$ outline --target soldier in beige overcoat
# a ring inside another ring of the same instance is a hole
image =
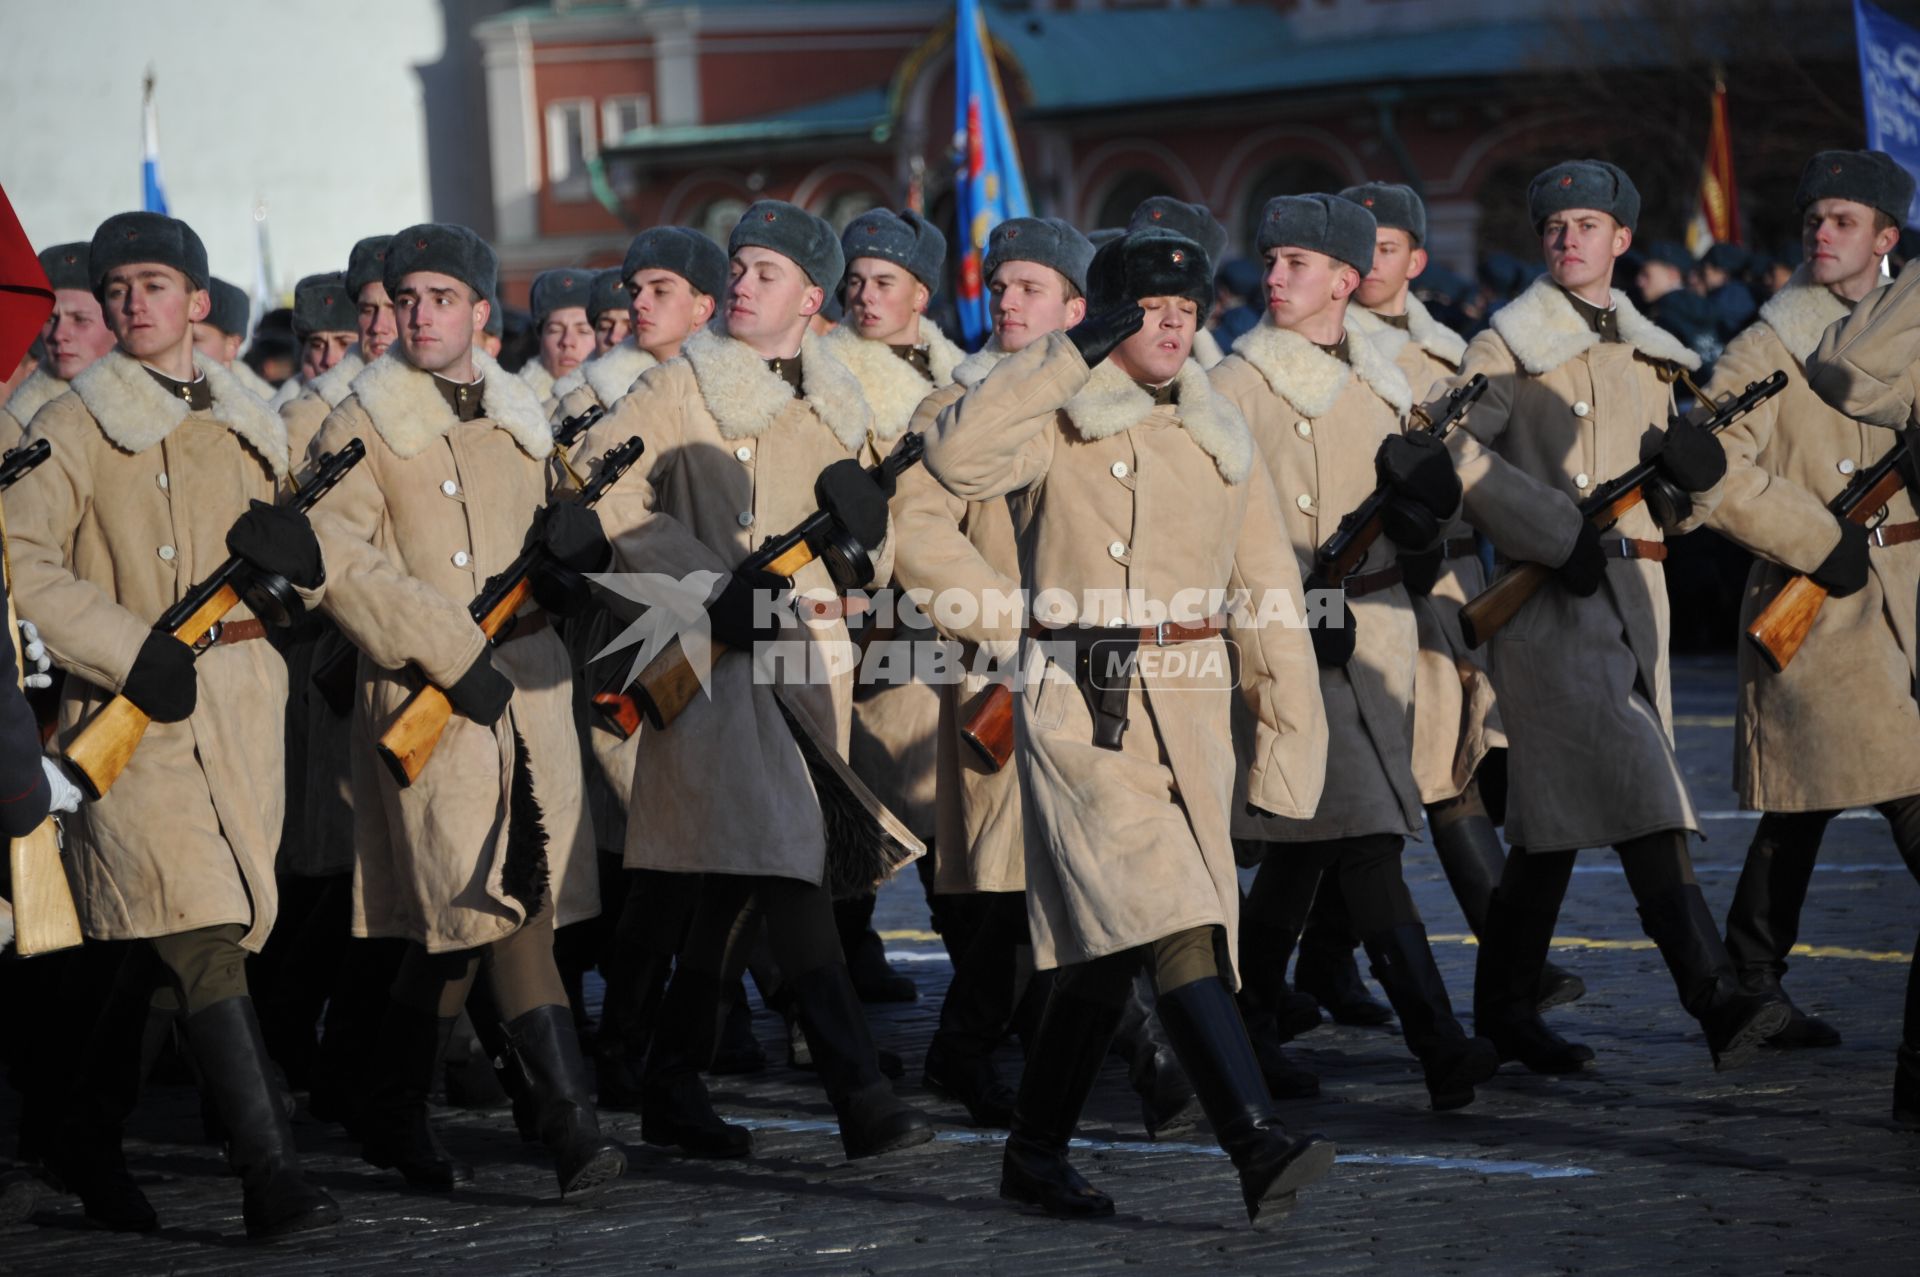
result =
[[[50,444],[52,458],[15,485],[6,498],[17,606],[68,674],[59,713],[62,744],[117,692],[153,720],[117,782],[68,825],[70,869],[83,928],[95,940],[136,941],[121,980],[148,986],[109,1001],[85,1056],[65,1134],[46,1149],[59,1175],[80,1194],[89,1216],[113,1228],[150,1230],[157,1220],[119,1157],[120,1123],[133,1099],[143,1017],[121,1014],[157,984],[172,983],[209,1101],[227,1130],[231,1162],[242,1178],[247,1231],[255,1237],[331,1224],[339,1215],[329,1196],[305,1182],[247,989],[246,957],[259,951],[275,919],[274,851],[281,823],[283,661],[244,605],[228,615],[201,657],[153,623],[234,552],[283,577],[314,603],[325,577],[319,545],[302,515],[265,506],[284,492],[289,474],[287,442],[280,420],[213,361],[193,351],[191,326],[209,307],[206,251],[189,226],[158,214],[128,212],[103,222],[88,251],[92,285],[119,343],[34,416],[27,438]]]
[[[786,592],[822,597],[834,587],[825,563],[815,558],[789,580],[764,570],[738,570],[745,556],[823,508],[869,553],[874,581],[890,578],[892,551],[885,493],[857,460],[869,445],[871,416],[857,381],[807,328],[844,266],[838,236],[826,222],[785,201],[762,200],[748,208],[732,235],[724,319],[688,337],[678,357],[653,369],[588,433],[583,454],[590,457],[637,433],[647,453],[601,504],[619,569],[703,603],[707,632],[728,650],[705,671],[702,692],[664,729],[641,728],[626,840],[627,866],[704,877],[699,903],[656,1023],[642,1088],[642,1138],[698,1156],[741,1157],[752,1151],[748,1131],[719,1120],[698,1075],[713,1055],[721,989],[741,971],[758,913],[837,1116],[843,1148],[857,1159],[930,1140],[927,1119],[896,1097],[883,1074],[834,928],[829,879],[867,883],[923,850],[846,768],[856,658],[838,614],[800,625]],[[874,860],[854,868],[849,843],[828,841],[852,821],[863,825]]]
[[[243,289],[223,279],[214,278],[209,281],[210,308],[206,318],[195,323],[195,349],[229,371],[242,386],[277,410],[279,405],[277,390],[237,356],[248,338],[251,300]]]
[[[328,416],[312,446],[318,454],[360,439],[368,457],[338,488],[316,526],[338,570],[327,611],[361,651],[354,704],[355,935],[403,939],[408,945],[371,1060],[359,1130],[365,1158],[396,1168],[414,1185],[444,1191],[472,1177],[436,1144],[425,1103],[433,1069],[483,961],[509,1044],[527,1078],[534,1115],[564,1194],[596,1188],[625,1169],[619,1146],[600,1137],[570,1010],[552,956],[552,930],[598,911],[567,652],[540,609],[530,605],[490,642],[469,613],[468,602],[519,554],[532,529],[554,559],[573,571],[599,570],[611,556],[593,513],[563,502],[546,509],[549,486],[560,481],[545,415],[527,387],[472,350],[496,264],[492,250],[465,227],[427,224],[396,233],[383,272],[399,326],[395,345],[354,379],[351,395]],[[375,742],[405,702],[429,683],[442,689],[454,712],[418,778],[403,786],[375,754]]]
[[[577,268],[547,270],[535,277],[530,293],[530,303],[538,345],[535,356],[520,369],[518,376],[535,392],[545,412],[551,413],[557,402],[556,382],[581,368],[596,353],[594,328],[588,318],[594,272]]]
[[[1450,441],[1465,488],[1466,515],[1506,559],[1553,565],[1558,571],[1492,640],[1490,665],[1511,746],[1507,831],[1513,847],[1484,924],[1476,977],[1475,1026],[1508,1057],[1542,1073],[1579,1070],[1592,1053],[1551,1033],[1537,1014],[1539,977],[1577,849],[1611,844],[1618,853],[1647,934],[1661,950],[1686,1010],[1702,1023],[1718,1068],[1744,1062],[1787,1020],[1780,998],[1743,992],[1692,870],[1686,840],[1699,823],[1673,748],[1663,536],[1685,514],[1690,492],[1708,491],[1724,472],[1724,455],[1709,435],[1673,414],[1672,380],[1699,359],[1637,312],[1609,283],[1614,262],[1630,244],[1641,200],[1629,177],[1612,164],[1582,160],[1554,165],[1534,179],[1528,194],[1530,216],[1541,233],[1548,274],[1494,315],[1491,328],[1470,342],[1460,376],[1486,375],[1489,389]],[[1654,499],[1629,511],[1602,537],[1576,504],[1648,455],[1657,459]]]
[[[1401,433],[1413,396],[1399,368],[1347,320],[1352,292],[1371,267],[1377,228],[1369,210],[1333,195],[1279,196],[1264,208],[1256,245],[1266,263],[1267,313],[1211,375],[1215,388],[1244,414],[1277,488],[1291,550],[1310,587],[1339,586],[1350,623],[1337,630],[1315,629],[1320,688],[1330,728],[1325,787],[1316,810],[1305,818],[1237,818],[1235,835],[1257,849],[1262,862],[1248,897],[1242,953],[1252,1001],[1273,1005],[1279,995],[1262,984],[1279,979],[1321,883],[1339,891],[1400,1020],[1407,1046],[1421,1060],[1434,1109],[1461,1108],[1499,1065],[1492,1044],[1468,1036],[1455,1019],[1417,910],[1401,876],[1404,840],[1418,832],[1422,797],[1412,769],[1414,672],[1419,650],[1416,617],[1397,558],[1400,551],[1428,551],[1459,506],[1459,485],[1444,447],[1427,435]],[[1393,489],[1381,537],[1343,583],[1311,578],[1316,547],[1384,481]],[[1282,1085],[1299,1086],[1272,1050],[1268,1067]],[[1241,749],[1253,741],[1242,723]]]
[[[1230,624],[1240,649],[1240,685],[1258,726],[1244,801],[1281,816],[1306,817],[1320,798],[1326,727],[1306,635],[1277,616],[1300,606],[1302,590],[1265,467],[1239,411],[1211,387],[1189,351],[1212,294],[1212,266],[1196,242],[1156,228],[1110,241],[1089,266],[1089,318],[1069,333],[1053,332],[1005,359],[943,414],[927,436],[931,473],[963,501],[1008,497],[1033,622],[1015,711],[1016,753],[1025,810],[1027,903],[1037,966],[1059,969],[1020,1083],[1000,1194],[1062,1216],[1110,1215],[1114,1204],[1070,1166],[1067,1146],[1139,966],[1152,966],[1162,1023],[1240,1177],[1249,1216],[1284,1203],[1331,1166],[1331,1146],[1316,1137],[1290,1138],[1279,1125],[1233,999],[1233,945],[1239,898],[1229,819],[1237,769],[1229,731],[1232,674],[1222,630]]]
[[[587,311],[588,320],[594,331],[595,337],[593,358],[597,359],[626,343],[632,332],[631,295],[627,285],[627,274],[621,266],[595,271],[591,282]]]
[[[1789,388],[1721,436],[1730,468],[1707,523],[1757,554],[1742,614],[1743,628],[1793,574],[1806,573],[1829,592],[1800,648],[1785,669],[1776,672],[1743,643],[1735,777],[1743,806],[1763,812],[1727,920],[1727,945],[1749,985],[1776,988],[1798,933],[1799,914],[1826,824],[1843,808],[1874,805],[1886,817],[1902,859],[1920,877],[1920,706],[1915,702],[1915,596],[1920,593],[1920,531],[1913,491],[1914,473],[1868,526],[1836,520],[1826,507],[1850,481],[1910,439],[1845,416],[1807,384],[1815,347],[1863,349],[1898,320],[1855,329],[1847,315],[1878,306],[1880,315],[1897,315],[1880,283],[1881,263],[1895,245],[1914,193],[1914,179],[1886,153],[1828,150],[1810,159],[1797,192],[1807,263],[1761,309],[1759,321],[1731,343],[1716,370],[1714,390],[1736,389],[1778,367],[1788,371]],[[1895,1085],[1895,1116],[1920,1122],[1920,974],[1910,980]],[[1775,1044],[1816,1046],[1838,1043],[1837,1030],[1799,1010]],[[1903,425],[1902,414],[1886,414],[1881,423]]]
[[[80,372],[114,348],[115,338],[92,291],[87,241],[56,245],[41,251],[37,256],[54,292],[54,307],[39,335],[45,352],[37,368],[0,403],[0,453],[18,447],[27,425],[39,408],[63,394]]]

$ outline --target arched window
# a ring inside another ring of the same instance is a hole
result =
[[[1097,207],[1097,214],[1088,230],[1124,227],[1135,208],[1146,199],[1159,195],[1177,195],[1172,183],[1157,173],[1146,171],[1133,171],[1123,175],[1110,186]]]
[[[1250,255],[1254,252],[1260,222],[1265,205],[1276,196],[1337,192],[1348,185],[1330,166],[1316,159],[1296,156],[1285,158],[1268,167],[1249,187],[1241,209],[1240,240]]]
[[[728,196],[710,201],[699,209],[692,222],[693,226],[708,236],[724,249],[727,245],[732,232],[748,205],[739,198]]]
[[[832,194],[818,211],[818,215],[832,225],[836,232],[843,232],[848,224],[858,216],[878,206],[878,199],[872,192],[864,189],[849,189]]]

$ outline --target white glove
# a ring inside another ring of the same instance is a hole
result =
[[[50,811],[57,813],[72,813],[78,811],[84,797],[83,793],[69,778],[59,763],[52,756],[42,755],[43,771],[46,776],[51,792]]]
[[[46,688],[52,685],[52,662],[33,622],[23,619],[19,623],[21,635],[24,663],[32,668],[24,672],[23,685],[27,688]]]

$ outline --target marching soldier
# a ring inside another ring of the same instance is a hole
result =
[[[1228,814],[1235,783],[1223,628],[1230,623],[1241,646],[1242,690],[1258,723],[1259,743],[1246,800],[1268,811],[1304,818],[1319,798],[1326,727],[1305,634],[1240,611],[1230,621],[1193,602],[1244,587],[1254,600],[1301,597],[1269,476],[1241,415],[1190,358],[1192,338],[1212,297],[1212,266],[1194,241],[1157,228],[1126,235],[1097,252],[1089,269],[1089,318],[1068,333],[1052,332],[1005,359],[943,414],[927,436],[932,473],[958,498],[976,503],[1007,495],[1027,597],[1041,600],[1014,719],[1025,817],[1028,914],[1038,967],[1059,969],[1022,1077],[1002,1167],[1001,1196],[1065,1216],[1108,1216],[1114,1204],[1070,1166],[1067,1147],[1139,966],[1153,967],[1162,1022],[1240,1179],[1249,1217],[1290,1208],[1295,1192],[1331,1168],[1333,1147],[1320,1137],[1291,1138],[1279,1124],[1234,1002],[1232,960],[1238,893]]]
[[[749,1132],[718,1119],[698,1074],[714,1052],[722,988],[740,972],[755,913],[761,915],[852,1159],[931,1140],[927,1119],[897,1098],[882,1073],[832,918],[828,829],[885,817],[845,765],[852,692],[846,629],[837,618],[800,628],[780,625],[784,578],[734,569],[748,552],[823,507],[870,553],[877,580],[890,575],[892,552],[885,494],[855,459],[868,448],[872,418],[857,381],[807,328],[845,263],[829,224],[791,204],[763,199],[748,208],[731,236],[726,325],[693,331],[676,358],[654,369],[589,432],[583,451],[589,457],[637,432],[646,454],[601,503],[620,569],[719,584],[704,613],[714,641],[743,651],[712,663],[706,689],[669,728],[641,730],[626,841],[628,867],[704,876],[690,931],[659,1012],[642,1086],[643,1139],[697,1156],[742,1157],[752,1150]],[[791,582],[804,592],[828,587],[827,569],[816,560]],[[782,637],[788,660],[745,655]],[[902,828],[890,838],[909,853],[919,848]]]
[[[567,653],[540,610],[529,608],[492,644],[470,617],[466,604],[526,543],[530,523],[558,562],[575,571],[599,571],[609,554],[592,513],[565,503],[545,508],[554,461],[547,418],[531,389],[473,350],[496,267],[493,251],[465,227],[427,224],[396,233],[387,249],[383,276],[399,322],[395,345],[354,379],[351,396],[330,414],[312,446],[317,455],[361,439],[368,455],[331,496],[317,527],[338,569],[327,611],[361,651],[354,705],[355,935],[396,937],[407,942],[383,1025],[369,1051],[367,1092],[357,1131],[366,1160],[397,1169],[414,1186],[445,1191],[473,1176],[438,1145],[426,1115],[428,1083],[483,963],[511,1050],[527,1079],[534,1126],[552,1156],[562,1194],[586,1192],[622,1174],[625,1157],[599,1130],[572,1016],[553,958],[553,930],[598,911],[591,833],[585,813]],[[378,761],[373,742],[405,700],[428,681],[443,689],[454,711],[424,773],[403,788]]]
[[[1218,266],[1223,263],[1229,237],[1225,228],[1205,205],[1180,201],[1168,196],[1153,196],[1139,204],[1130,216],[1126,230],[1135,231],[1157,227],[1182,235],[1199,244],[1209,261]],[[1195,334],[1193,356],[1204,370],[1210,370],[1222,361],[1225,354],[1211,329],[1203,325]]]
[[[272,862],[281,822],[281,716],[287,693],[285,668],[259,621],[236,608],[200,657],[152,622],[232,552],[286,579],[311,603],[325,579],[320,548],[304,517],[266,506],[290,477],[286,437],[279,419],[212,359],[194,352],[192,325],[207,314],[209,274],[202,242],[186,224],[155,213],[126,213],[103,222],[89,250],[92,285],[119,343],[34,417],[29,436],[50,443],[53,457],[8,492],[8,512],[18,604],[69,676],[61,701],[62,740],[117,691],[153,720],[117,784],[68,827],[77,837],[69,852],[83,927],[94,940],[138,941],[121,972],[131,996],[169,980],[184,1007],[188,1042],[242,1182],[246,1232],[257,1238],[332,1224],[339,1212],[327,1193],[305,1181],[247,987],[245,957],[263,944],[277,912]],[[95,1027],[62,1138],[46,1151],[60,1178],[78,1191],[89,1216],[115,1229],[151,1230],[157,1218],[121,1160],[120,1125],[137,1092],[142,1018],[108,1013]]]
[[[278,389],[269,404],[278,412],[306,387],[345,361],[356,349],[359,333],[359,308],[341,271],[304,276],[296,285],[291,317],[299,355],[299,363],[294,374]]]
[[[1904,857],[1920,872],[1920,711],[1913,697],[1914,600],[1920,589],[1920,529],[1910,490],[1903,484],[1873,528],[1836,519],[1826,506],[1857,474],[1900,444],[1896,436],[1850,419],[1822,402],[1807,383],[1804,365],[1825,331],[1880,285],[1881,263],[1895,245],[1915,188],[1913,178],[1885,153],[1828,151],[1814,155],[1804,170],[1796,198],[1807,261],[1721,354],[1708,394],[1736,393],[1779,368],[1788,374],[1788,388],[1720,433],[1728,476],[1699,508],[1705,523],[1758,556],[1749,576],[1742,630],[1790,577],[1806,571],[1829,595],[1792,663],[1775,672],[1747,642],[1739,645],[1740,692],[1734,779],[1744,808],[1762,812],[1727,919],[1726,944],[1746,989],[1786,996],[1780,988],[1825,826],[1842,808],[1879,806]],[[1789,1025],[1768,1042],[1795,1047],[1837,1046],[1840,1035],[1831,1025],[1794,1007]]]
[[[115,337],[92,290],[87,241],[55,245],[37,255],[54,293],[54,306],[41,335],[45,353],[38,367],[0,403],[0,453],[16,447],[38,409],[67,391],[73,378],[114,348]]]
[[[1512,847],[1483,924],[1475,987],[1475,1028],[1536,1073],[1578,1071],[1592,1053],[1553,1034],[1537,1015],[1538,983],[1577,850],[1611,844],[1618,854],[1644,927],[1669,967],[1683,1006],[1703,1025],[1717,1069],[1737,1066],[1786,1023],[1788,1010],[1778,995],[1743,991],[1696,880],[1686,844],[1699,822],[1673,749],[1662,521],[1650,506],[1635,507],[1603,539],[1575,504],[1652,449],[1665,494],[1656,504],[1677,509],[1721,479],[1725,458],[1712,438],[1687,421],[1673,420],[1673,379],[1700,359],[1608,287],[1615,261],[1630,245],[1641,199],[1629,176],[1609,163],[1581,160],[1556,164],[1533,179],[1528,210],[1541,237],[1548,273],[1500,311],[1467,348],[1460,375],[1485,374],[1490,387],[1448,444],[1464,484],[1466,516],[1506,557],[1554,566],[1556,574],[1493,639],[1490,664],[1511,746],[1507,829]]]
[[[1268,846],[1248,898],[1242,962],[1269,985],[1280,977],[1319,883],[1339,891],[1400,1021],[1407,1046],[1421,1062],[1434,1109],[1461,1108],[1499,1067],[1492,1044],[1468,1036],[1455,1018],[1422,923],[1400,872],[1404,841],[1419,830],[1420,791],[1412,769],[1413,690],[1418,651],[1417,622],[1395,551],[1426,552],[1459,504],[1459,486],[1444,448],[1429,435],[1400,433],[1414,396],[1399,368],[1348,319],[1351,293],[1371,268],[1377,228],[1369,210],[1339,197],[1316,195],[1272,199],[1264,210],[1256,245],[1267,264],[1268,313],[1212,375],[1215,387],[1245,415],[1279,490],[1292,548],[1304,574],[1332,527],[1385,480],[1394,492],[1383,537],[1341,587],[1351,620],[1337,631],[1317,626],[1315,640],[1330,740],[1325,789],[1311,819],[1236,818],[1238,837]],[[1250,975],[1251,993],[1272,999]]]
[[[211,302],[207,317],[194,325],[196,349],[228,370],[248,390],[277,409],[275,388],[237,357],[248,336],[251,302],[244,290],[222,279],[215,278],[210,281],[209,293]]]
[[[587,313],[595,334],[595,357],[602,356],[625,342],[631,333],[631,296],[626,283],[626,272],[621,268],[610,268],[594,273]]]
[[[555,381],[575,371],[595,354],[595,332],[587,316],[592,294],[593,272],[575,268],[564,268],[542,272],[533,282],[530,298],[535,332],[539,343],[536,358],[528,361],[518,375],[534,392],[548,412],[555,405]]]
[[[389,236],[382,235],[363,238],[352,248],[342,284],[352,312],[355,340],[330,367],[300,384],[299,393],[279,406],[296,456],[304,456],[325,418],[349,394],[353,379],[370,363],[386,353],[396,335],[393,304],[382,277]]]

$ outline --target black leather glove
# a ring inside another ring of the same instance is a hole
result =
[[[1863,525],[1844,520],[1840,522],[1841,538],[1837,545],[1809,575],[1814,582],[1824,587],[1831,597],[1844,598],[1864,588],[1869,578],[1869,532]]]
[[[821,508],[829,513],[869,554],[877,549],[885,538],[888,507],[887,498],[870,474],[856,460],[844,459],[827,466],[816,479],[815,494]]]
[[[1444,444],[1423,431],[1412,434],[1390,436],[1383,441],[1374,458],[1377,478],[1391,490],[1392,498],[1381,511],[1382,530],[1397,546],[1423,551],[1439,538],[1445,518],[1450,517],[1460,504],[1461,487]]]
[[[791,585],[786,578],[763,570],[742,570],[734,573],[707,609],[711,638],[728,648],[747,649],[757,642],[774,640],[780,637],[784,629],[778,611],[770,606],[773,596]]]
[[[1596,592],[1604,578],[1606,567],[1606,560],[1601,548],[1599,531],[1593,524],[1583,519],[1578,537],[1568,557],[1556,570],[1562,584],[1577,597],[1588,597]]]
[[[514,690],[513,683],[493,666],[491,648],[483,648],[479,656],[445,693],[455,711],[480,726],[490,727],[497,722],[506,709]]]
[[[573,617],[584,613],[592,599],[591,586],[584,576],[562,563],[549,559],[537,563],[529,578],[531,592],[537,605],[557,617]]]
[[[1409,594],[1419,599],[1428,596],[1436,583],[1443,565],[1443,551],[1440,546],[1424,551],[1402,551],[1397,560],[1402,572],[1402,582]]]
[[[1697,493],[1710,489],[1724,476],[1726,467],[1724,451],[1712,433],[1683,418],[1677,418],[1669,423],[1654,463],[1661,474],[1684,492]]]
[[[531,532],[556,562],[575,573],[596,573],[605,571],[612,561],[612,550],[595,509],[573,502],[563,502],[543,507],[536,513]]]
[[[197,705],[197,679],[193,650],[170,634],[154,631],[145,638],[120,692],[153,721],[163,723],[179,722],[189,717]]]
[[[1110,354],[1113,349],[1142,328],[1146,312],[1134,301],[1096,314],[1089,314],[1066,334],[1090,369],[1096,366]]]
[[[226,544],[230,553],[244,559],[255,567],[284,578],[295,586],[308,589],[318,588],[324,581],[324,568],[320,546],[305,513],[254,499],[226,534]]]
[[[1318,663],[1325,668],[1346,667],[1354,654],[1356,643],[1356,628],[1355,619],[1350,607],[1343,598],[1341,624],[1336,627],[1322,622],[1310,625],[1310,635]]]

